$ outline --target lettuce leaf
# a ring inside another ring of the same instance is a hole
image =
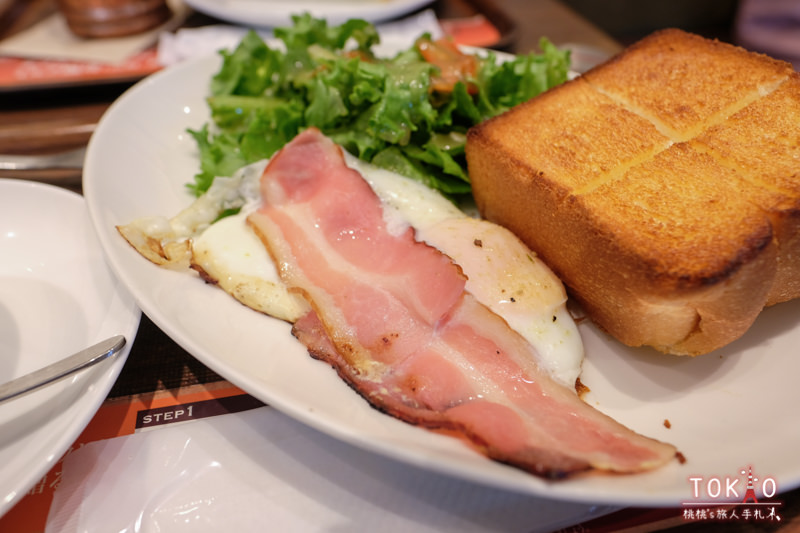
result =
[[[374,25],[356,18],[334,27],[307,14],[293,17],[293,26],[273,30],[283,45],[271,47],[253,30],[245,35],[234,51],[221,50],[222,65],[210,82],[209,107],[212,121],[199,130],[190,130],[200,150],[201,169],[189,187],[198,196],[207,190],[216,176],[228,176],[242,166],[271,156],[305,127],[317,127],[357,157],[418,180],[449,195],[469,194],[470,188],[464,153],[466,131],[473,125],[505,111],[568,79],[569,52],[559,50],[544,37],[539,45],[543,53],[525,54],[501,62],[491,50],[479,57],[463,54],[452,43],[431,41],[428,35],[422,35],[414,46],[389,58],[377,58],[373,48],[380,40]]]

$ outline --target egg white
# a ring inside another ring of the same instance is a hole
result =
[[[347,164],[361,173],[382,201],[387,228],[394,233],[404,232],[411,225],[415,230],[417,239],[435,247],[458,263],[467,278],[466,290],[501,317],[537,350],[539,364],[557,381],[574,391],[584,355],[582,341],[576,325],[566,308],[567,296],[562,283],[542,261],[508,230],[486,221],[467,215],[442,195],[418,182],[376,167],[346,154]],[[227,182],[216,181],[208,195],[217,199],[203,202],[182,212],[177,218],[180,222],[174,225],[184,238],[191,236],[193,266],[245,305],[283,320],[294,321],[307,311],[308,306],[302,299],[287,291],[262,243],[245,221],[248,214],[259,207],[260,199],[258,180],[265,163],[261,162],[243,169]],[[240,206],[241,212],[213,223],[211,204],[223,198],[228,206]]]

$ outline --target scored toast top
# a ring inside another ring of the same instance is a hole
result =
[[[790,64],[734,46],[675,29],[667,29],[655,33],[641,40],[610,61],[588,72],[584,76],[595,89],[618,101],[625,107],[648,119],[674,141],[683,141],[691,138],[772,90],[794,72]]]

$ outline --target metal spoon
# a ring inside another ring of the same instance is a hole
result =
[[[20,397],[42,387],[60,380],[78,371],[91,366],[119,352],[126,343],[125,336],[116,335],[78,352],[64,359],[40,369],[15,379],[0,386],[0,404],[9,400]]]

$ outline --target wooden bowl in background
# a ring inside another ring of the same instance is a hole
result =
[[[140,33],[153,28],[167,21],[171,16],[171,12],[165,0],[58,0],[58,5],[66,20],[68,26],[73,33],[83,38],[99,38],[118,37]]]

